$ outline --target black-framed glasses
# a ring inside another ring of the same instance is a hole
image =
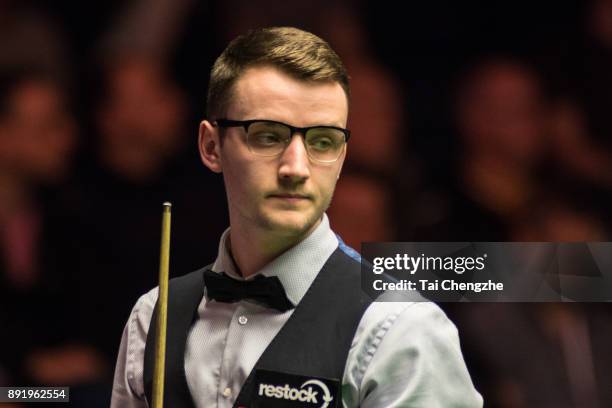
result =
[[[247,146],[252,153],[261,156],[277,156],[282,154],[291,141],[293,134],[302,133],[306,150],[310,158],[315,161],[325,163],[336,162],[341,155],[350,136],[350,131],[339,127],[329,126],[296,127],[277,121],[261,119],[248,120],[244,121],[225,119],[218,119],[212,124],[223,128],[234,127],[244,127],[246,134]]]

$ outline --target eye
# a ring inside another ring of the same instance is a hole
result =
[[[342,148],[344,141],[344,134],[338,129],[326,127],[318,127],[316,128],[312,128],[307,132],[306,139],[307,145],[311,152],[324,153],[335,152]]]
[[[323,151],[328,150],[334,147],[334,143],[332,139],[328,137],[317,137],[310,140],[309,141],[309,146],[314,149],[316,150]]]
[[[277,144],[282,143],[281,137],[277,134],[269,132],[259,132],[254,134],[252,138],[252,142],[260,146],[272,146]]]

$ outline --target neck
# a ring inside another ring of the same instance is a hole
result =
[[[227,243],[229,245],[228,249],[232,256],[240,273],[246,278],[256,273],[266,265],[285,252],[296,245],[311,234],[320,223],[321,218],[308,230],[297,235],[290,235],[274,232],[257,227],[252,228],[244,227],[247,223],[243,222],[232,222],[230,216],[230,232]]]

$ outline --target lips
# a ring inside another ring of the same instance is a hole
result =
[[[274,193],[269,195],[270,198],[274,198],[283,199],[294,201],[303,200],[307,200],[311,199],[311,197],[307,195],[300,194],[286,193]]]
[[[279,198],[283,198],[302,199],[308,199],[308,197],[307,196],[297,195],[278,194],[275,194],[271,196],[274,197]]]

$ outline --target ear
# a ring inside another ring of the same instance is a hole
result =
[[[203,163],[205,165],[212,171],[216,173],[222,173],[221,148],[218,127],[214,127],[209,121],[204,120],[200,123],[199,132],[198,144],[200,156]]]

